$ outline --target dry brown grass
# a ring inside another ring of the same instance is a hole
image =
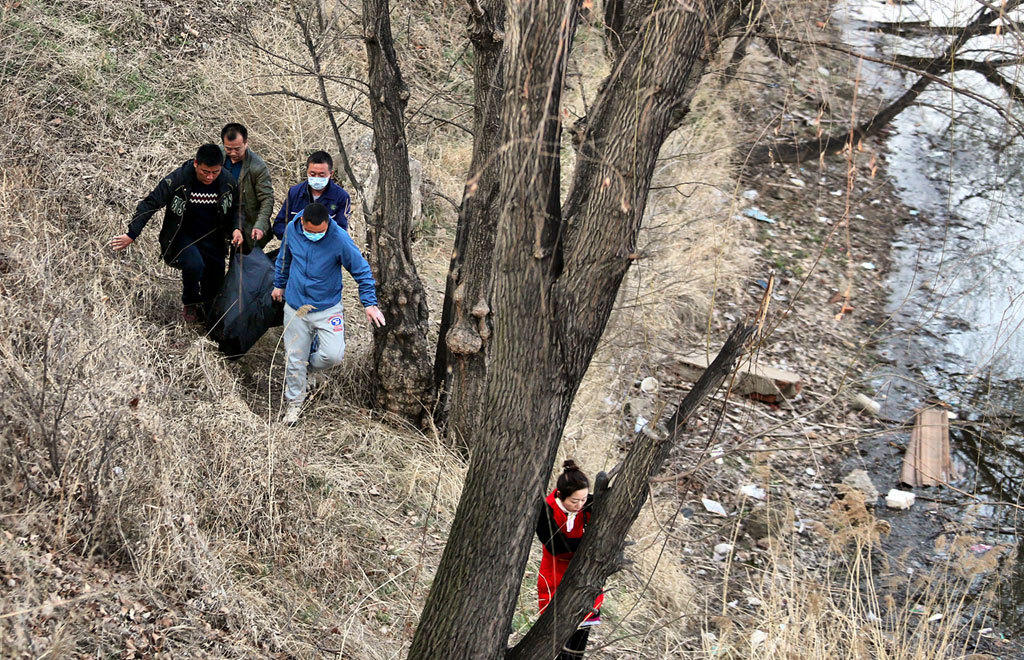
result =
[[[230,119],[242,119],[252,129],[252,146],[269,161],[279,198],[313,147],[335,148],[321,111],[290,99],[249,94],[281,87],[280,68],[241,42],[219,33],[230,10],[213,3],[204,14],[181,2],[147,9],[99,1],[48,5],[32,0],[1,10],[0,223],[0,409],[5,460],[0,465],[0,570],[8,588],[0,593],[0,655],[106,655],[131,649],[191,656],[297,655],[390,658],[400,653],[414,624],[461,488],[463,461],[439,441],[362,410],[366,339],[357,308],[350,309],[350,356],[295,431],[272,424],[280,398],[280,337],[272,332],[240,363],[226,363],[207,340],[175,324],[179,276],[157,262],[153,225],[127,255],[112,256],[102,245],[121,230],[136,199]],[[709,307],[734,298],[751,250],[735,217],[735,178],[726,149],[737,126],[729,105],[710,85],[698,98],[693,118],[666,146],[640,247],[643,257],[628,278],[607,335],[576,401],[562,450],[595,472],[615,464],[624,435],[621,405],[637,395],[633,383],[682,347],[707,341]],[[711,644],[696,652],[692,642],[717,614],[693,586],[691,562],[667,525],[687,526],[671,498],[653,500],[633,530],[635,568],[612,578],[606,621],[592,643],[596,657],[673,657],[712,654]],[[758,617],[716,635],[716,657],[801,657],[810,637],[826,654],[892,639],[924,639],[913,625],[865,628],[867,605],[852,598],[847,576],[825,593],[786,572],[789,560],[783,555],[764,572]],[[427,12],[402,4],[393,18],[413,96],[409,108],[433,109],[468,125],[465,61],[452,65],[463,44],[461,5],[435,2]],[[411,150],[436,189],[457,200],[470,152],[468,136],[453,127],[416,118],[410,130]],[[424,200],[433,226],[415,248],[436,311],[453,234],[454,211],[439,199]],[[253,25],[264,46],[292,58],[305,57],[284,6],[261,7]],[[359,39],[344,39],[324,51],[334,73],[362,78],[363,54]],[[585,35],[585,57],[575,63],[590,100],[603,68],[594,34]],[[527,627],[535,612],[536,556],[524,577],[515,629]],[[751,631],[763,625],[770,637],[759,650],[746,647]],[[334,102],[361,107],[352,91],[332,85]],[[349,122],[341,130],[354,143],[365,129]],[[312,94],[311,80],[287,79],[294,90]],[[357,207],[353,234],[363,235]],[[653,413],[665,401],[643,401]],[[810,625],[832,619],[843,626]]]

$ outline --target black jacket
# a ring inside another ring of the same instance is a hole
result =
[[[163,223],[159,236],[162,259],[169,264],[177,257],[177,253],[184,246],[176,245],[193,184],[197,182],[193,161],[190,160],[163,178],[156,188],[137,205],[126,234],[134,240],[138,237],[152,216],[161,208],[166,208]],[[235,228],[242,229],[238,205],[238,194],[237,185],[231,174],[223,169],[214,183],[218,188],[217,216],[219,230],[229,239]]]

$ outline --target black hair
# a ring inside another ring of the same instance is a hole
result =
[[[322,203],[314,202],[306,206],[302,214],[302,218],[311,225],[318,226],[328,220],[329,216],[327,208]]]
[[[218,146],[210,142],[199,147],[196,153],[195,160],[201,165],[209,167],[223,165],[224,157]]]
[[[310,164],[327,164],[330,171],[333,171],[333,161],[329,153],[323,150],[319,150],[312,153],[307,159],[306,163],[307,169]]]
[[[234,140],[240,135],[244,143],[248,138],[248,132],[245,126],[239,123],[232,123],[234,122],[226,124],[222,129],[221,134],[221,140]]]
[[[572,459],[563,462],[563,473],[558,477],[557,484],[557,497],[563,501],[576,491],[583,489],[589,489],[590,482],[588,478]]]

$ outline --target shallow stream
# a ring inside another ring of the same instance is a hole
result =
[[[952,485],[970,495],[960,499],[1020,504],[1024,478],[1024,177],[1024,140],[1007,138],[1011,129],[997,111],[934,83],[917,104],[897,116],[886,143],[887,170],[903,201],[912,210],[899,229],[891,250],[893,263],[888,282],[891,293],[887,311],[892,316],[878,353],[884,361],[872,375],[872,383],[889,420],[909,420],[916,408],[930,401],[945,401],[957,416],[951,435],[963,479]],[[884,4],[874,0],[849,0],[839,5],[835,17],[848,44],[876,56],[936,53],[945,36],[889,36],[870,29],[880,23],[928,22],[934,25],[963,25],[979,6],[977,0],[921,0],[904,4]],[[1015,505],[998,504],[959,508],[972,514],[996,542],[1015,543],[1024,523]],[[1018,638],[1024,635],[1024,563],[1019,558],[1012,579],[1003,583],[1003,631]],[[863,83],[891,100],[912,85],[917,76],[865,61],[860,64]],[[1024,117],[1024,106],[1016,105],[978,74],[968,71],[955,74],[951,80],[992,100],[1018,117]],[[974,38],[966,46],[977,60],[996,49],[1021,52],[1011,36]],[[930,496],[949,499],[951,492],[943,488]],[[895,486],[892,473],[878,488]],[[1024,73],[1004,70],[1012,80]]]

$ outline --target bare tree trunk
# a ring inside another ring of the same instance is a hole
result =
[[[598,482],[592,519],[581,544],[555,593],[554,599],[527,634],[509,653],[507,657],[516,660],[554,657],[588,612],[595,598],[608,577],[622,567],[625,537],[648,497],[650,478],[658,472],[673,446],[681,440],[689,419],[703,403],[722,383],[744,351],[757,326],[741,324],[735,328],[719,353],[679,405],[667,425],[670,433],[659,437],[646,429],[637,435],[611,487],[607,489]]]
[[[486,375],[486,358],[491,334],[490,295],[494,237],[497,220],[498,177],[499,171],[495,156],[502,135],[500,117],[503,86],[500,56],[504,40],[505,8],[503,0],[470,1],[469,35],[475,51],[474,70],[475,98],[473,131],[475,136],[473,153],[459,216],[454,247],[446,285],[446,291],[434,365],[434,384],[440,394],[435,419],[446,424],[449,436],[463,447],[477,423]]]
[[[374,133],[374,151],[379,170],[378,187],[375,203],[367,222],[367,244],[381,306],[387,325],[374,331],[374,387],[378,407],[418,420],[429,408],[432,388],[431,367],[427,344],[428,310],[425,294],[411,256],[411,181],[404,125],[404,110],[410,94],[401,77],[392,41],[388,0],[363,0],[363,34],[368,57],[370,100]]]
[[[670,131],[682,121],[704,69],[739,12],[739,0],[707,0],[659,8],[654,21],[650,5],[625,8],[629,16],[648,16],[638,21],[638,37],[630,40],[592,109],[582,137],[579,161],[567,200],[560,211],[559,137],[561,92],[569,45],[575,30],[577,6],[572,0],[538,0],[510,4],[503,64],[505,87],[501,113],[502,137],[499,155],[499,214],[495,241],[490,307],[494,326],[481,413],[470,442],[471,460],[456,516],[411,648],[410,658],[495,657],[503,652],[536,521],[535,503],[547,482],[571,403],[605,326],[622,279],[631,261],[657,154]]]
[[[496,658],[504,651],[534,524],[531,505],[546,480],[562,428],[564,384],[559,372],[549,291],[554,273],[558,222],[560,106],[564,72],[576,24],[577,6],[575,0],[539,0],[510,4],[503,64],[505,87],[502,93],[499,216],[494,254],[492,308],[494,332],[486,378],[484,412],[471,440],[471,459],[458,510],[411,647],[409,658]]]

